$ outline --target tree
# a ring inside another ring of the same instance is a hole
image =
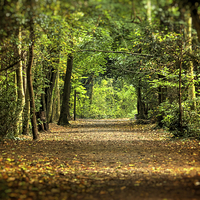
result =
[[[70,111],[70,104],[69,106],[70,100],[71,84],[71,77],[73,65],[73,55],[71,53],[68,55],[67,66],[66,73],[64,83],[64,90],[62,102],[60,117],[58,123],[58,125],[67,125],[69,124],[70,116],[69,109]]]
[[[195,92],[194,78],[194,74],[193,63],[194,62],[190,61],[189,70],[188,69],[189,73],[189,78],[188,82],[189,80],[188,94],[188,98],[194,101],[194,103],[193,108],[197,107],[195,105],[195,95],[196,97]],[[187,43],[189,43],[188,46],[189,44],[190,53],[192,53],[192,19],[189,15],[188,20],[188,38],[189,42]]]
[[[20,107],[18,119],[17,124],[17,134],[21,134],[22,133],[23,121],[23,113],[25,102],[25,90],[23,82],[23,71],[22,60],[20,60],[17,66],[16,72],[17,90],[17,101],[19,101],[19,107]],[[17,57],[19,57],[21,56],[22,48],[22,44],[21,46],[22,40],[22,35],[21,28],[20,23],[17,32],[18,38],[18,45],[16,45],[16,51]],[[20,12],[21,5],[21,1],[19,0],[17,3],[17,12]]]
[[[192,18],[193,24],[197,32],[198,38],[199,43],[200,41],[200,16],[199,18],[200,14],[198,13],[199,1],[197,0],[182,0],[184,1],[177,0],[178,4],[179,2],[179,7],[182,8],[186,6],[188,6],[190,13]]]
[[[32,126],[32,130],[33,138],[34,140],[38,139],[38,135],[37,122],[35,110],[35,101],[33,88],[32,77],[32,71],[34,55],[34,39],[35,41],[34,34],[34,25],[32,13],[33,10],[32,10],[29,12],[30,22],[29,20],[30,32],[30,41],[31,43],[29,47],[29,55],[27,67],[27,85],[29,90],[30,104],[30,113]],[[30,6],[31,8],[33,7],[33,3],[31,0],[30,2]]]

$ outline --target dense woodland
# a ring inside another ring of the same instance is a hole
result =
[[[45,0],[41,1],[31,0],[0,0],[0,7],[0,122],[0,133],[2,137],[14,138],[21,134],[25,135],[32,133],[34,139],[38,139],[38,131],[48,130],[48,124],[55,121],[60,125],[67,125],[73,117],[74,109],[76,103],[76,113],[78,118],[132,118],[136,117],[142,122],[155,122],[158,128],[165,128],[173,133],[175,137],[192,137],[199,138],[200,134],[199,124],[200,120],[200,97],[199,93],[200,87],[199,78],[200,63],[199,59],[200,51],[200,5],[198,0],[79,0],[75,1],[69,0]],[[77,98],[75,102],[74,95],[76,90]]]

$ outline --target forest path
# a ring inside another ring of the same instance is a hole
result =
[[[65,127],[54,124],[49,125],[51,132],[47,133],[41,133],[39,141],[31,141],[29,137],[25,140],[13,142],[7,141],[0,145],[1,152],[0,159],[1,166],[0,171],[0,199],[26,199],[31,200],[56,199],[107,200],[127,200],[160,199],[164,200],[175,199],[190,199],[195,200],[200,199],[200,142],[195,140],[172,140],[169,134],[161,130],[153,130],[153,125],[138,125],[127,119],[115,119],[111,120],[84,120],[70,121],[71,125]]]

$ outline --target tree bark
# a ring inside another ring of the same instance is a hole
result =
[[[158,103],[159,105],[165,101],[166,100],[167,88],[162,86],[159,86],[158,91]],[[157,122],[158,120],[158,125],[159,127],[163,127],[163,122],[162,124],[163,117],[161,114],[159,117],[158,115]],[[160,79],[165,77],[162,75],[158,75],[159,80]]]
[[[56,92],[57,96],[57,103],[56,116],[56,120],[58,120],[60,115],[60,94],[59,81],[60,77],[59,76],[59,72],[58,70],[57,77],[57,94]]]
[[[182,49],[183,48],[181,45],[181,55],[179,67],[179,122],[181,134],[183,131],[183,122],[182,118],[183,114],[182,107],[182,93],[181,89],[182,81],[182,56],[183,58]]]
[[[198,13],[197,7],[192,7],[193,9],[191,11],[191,15],[193,23],[194,26],[197,32],[198,40],[200,43],[200,17]]]
[[[29,91],[27,85],[27,76],[26,61],[27,61],[25,58],[24,63],[23,69],[24,73],[26,70],[25,76],[23,76],[23,85],[25,96],[25,104],[23,112],[23,127],[22,134],[24,135],[28,135],[29,131],[29,126],[30,110],[30,106],[29,95]]]
[[[198,13],[199,1],[200,0],[177,0],[174,2],[178,3],[178,4],[180,8],[184,8],[184,12],[186,10],[190,11],[190,12],[192,19],[194,27],[195,28],[197,32],[198,40],[200,43],[200,14]]]
[[[137,88],[137,109],[138,113],[137,115],[137,119],[146,119],[145,114],[145,105],[143,101],[142,101],[141,86],[140,84],[141,80],[139,80],[139,86]]]
[[[50,121],[50,123],[54,122],[56,120],[56,116],[57,102],[57,97],[54,97],[52,107],[52,111]],[[56,93],[55,92],[55,94],[56,94]]]
[[[52,121],[50,121],[52,112],[53,96],[53,91],[55,84],[57,74],[58,73],[54,71],[56,70],[52,67],[50,70],[47,78],[50,80],[50,87],[49,87],[45,89],[45,93],[46,109],[46,115],[47,121],[48,123]]]
[[[25,105],[24,110],[23,114],[24,112],[23,119],[23,129],[22,134],[24,135],[28,135],[29,131],[29,122],[30,112],[30,108],[29,93],[28,88],[27,86],[25,97]]]
[[[17,94],[18,98],[17,100],[20,107],[18,117],[17,126],[18,134],[21,134],[22,132],[23,116],[23,110],[25,102],[25,97],[23,85],[23,76],[22,61],[19,61],[17,71],[16,69],[17,85]],[[21,54],[21,45],[18,45],[17,52],[18,50],[18,56],[22,55]],[[20,27],[18,33],[19,41],[21,41],[21,32]]]
[[[34,55],[34,36],[33,23],[33,19],[31,15],[30,18],[30,37],[31,43],[29,47],[29,56],[27,68],[27,84],[29,92],[30,102],[30,115],[32,126],[32,132],[33,138],[34,140],[38,139],[38,135],[37,122],[35,111],[35,103],[33,87],[32,80],[32,70]],[[32,13],[29,14],[32,15]]]
[[[195,87],[193,75],[194,74],[193,72],[194,70],[193,63],[194,62],[190,61],[189,72],[189,83],[191,82],[191,84],[189,84],[188,90],[188,97],[189,99],[194,101],[195,97]],[[189,15],[188,22],[188,33],[189,47],[191,54],[192,52],[192,19]],[[195,102],[193,102],[192,109],[195,109],[196,105],[195,106]]]
[[[60,96],[59,81],[59,70],[58,70],[56,78],[56,82],[55,86],[54,95],[55,96],[53,102],[52,109],[51,120],[49,121],[57,121],[59,119],[60,113]]]
[[[70,112],[69,114],[70,108],[70,104],[69,106],[70,100],[71,84],[71,76],[73,64],[73,58],[72,54],[70,54],[68,55],[67,66],[65,78],[64,87],[63,99],[62,102],[60,118],[59,117],[58,125],[67,125],[69,124],[70,116]]]
[[[147,17],[150,24],[151,24],[151,0],[147,0]]]

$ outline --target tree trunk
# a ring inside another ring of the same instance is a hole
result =
[[[21,134],[22,132],[23,116],[23,112],[25,101],[25,97],[23,85],[23,76],[22,61],[20,61],[18,65],[18,67],[16,71],[17,83],[17,92],[18,100],[17,98],[18,104],[20,108],[18,112],[18,117],[17,126],[18,134]],[[21,56],[21,45],[18,45],[17,51],[18,56]],[[19,36],[19,41],[21,41],[21,31],[19,27],[18,38]]]
[[[30,108],[29,93],[28,88],[26,89],[25,100],[25,105],[24,110],[23,114],[24,112],[23,119],[23,130],[22,134],[24,135],[28,135],[29,131],[29,122],[30,112]]]
[[[147,0],[147,17],[150,24],[151,24],[151,0]]]
[[[54,97],[52,106],[52,110],[50,122],[54,122],[56,118],[56,114],[57,104],[57,97]]]
[[[158,103],[159,105],[165,101],[166,100],[167,88],[165,87],[159,86],[158,91]],[[158,125],[159,127],[163,127],[163,122],[162,124],[163,117],[161,114],[159,117],[158,115],[157,122],[158,120]],[[165,77],[162,75],[158,75],[159,80],[160,79]]]
[[[151,23],[151,0],[147,0],[147,15],[149,23]]]
[[[188,97],[189,99],[194,101],[195,97],[195,87],[193,75],[193,63],[194,62],[190,61],[189,72],[189,82],[188,93]],[[192,52],[192,19],[189,15],[188,22],[188,31],[189,47],[191,54]],[[196,105],[195,106],[195,102],[193,102],[192,109],[195,109]]]
[[[183,45],[181,48],[181,57],[179,67],[179,122],[181,134],[183,131],[183,125],[182,118],[183,114],[182,107],[182,93],[181,89],[182,79],[182,55],[183,57],[182,52]]]
[[[132,0],[132,4],[131,15],[131,20],[134,20],[136,17],[136,12],[135,7],[134,0]]]
[[[29,92],[30,100],[30,115],[32,126],[32,132],[33,138],[34,140],[38,139],[38,135],[37,122],[35,111],[35,103],[33,87],[32,80],[32,70],[34,54],[34,36],[33,23],[33,19],[31,15],[30,18],[30,35],[31,45],[29,47],[29,56],[27,68],[27,84]],[[29,14],[32,15],[32,13]]]
[[[53,94],[52,92],[49,96],[49,97],[48,101],[49,99],[47,106],[48,104],[48,110],[47,108],[48,112],[48,116],[47,121],[48,123],[52,123],[53,108],[53,104],[54,100],[53,98]]]
[[[90,101],[90,106],[92,104],[93,100],[93,94],[94,84],[94,80],[92,78],[91,85],[91,92],[89,97]]]
[[[54,95],[55,96],[53,102],[52,109],[51,120],[50,120],[51,122],[56,121],[59,119],[60,113],[60,98],[59,83],[59,70],[57,73],[55,86]]]
[[[56,92],[57,100],[57,105],[56,116],[56,120],[58,120],[60,115],[60,94],[59,81],[60,77],[59,76],[59,72],[58,70],[57,77],[57,94]]]
[[[26,60],[25,58],[23,69],[23,71],[26,71],[25,75],[26,75],[25,77],[24,75],[23,77],[23,81],[24,87],[23,85],[25,96],[25,104],[23,114],[23,127],[22,134],[24,135],[28,135],[29,131],[29,126],[30,110],[30,106],[29,95],[29,91],[27,85],[27,74],[26,64]]]
[[[54,71],[56,70],[52,67],[48,75],[47,76],[49,77],[47,77],[50,81],[50,87],[49,87],[45,89],[45,93],[46,109],[46,114],[47,122],[49,123],[51,119],[52,110],[53,98],[53,90],[55,85],[56,75],[57,77],[57,72]]]
[[[88,78],[88,79],[84,85],[85,89],[86,87],[87,93],[88,98],[89,96],[90,106],[92,103],[93,96],[93,92],[94,78],[94,74],[91,74]]]
[[[62,104],[60,117],[58,123],[58,125],[65,125],[69,124],[70,116],[70,112],[69,114],[70,108],[70,104],[69,106],[70,100],[71,84],[71,76],[73,64],[73,58],[72,54],[70,54],[68,55],[67,66],[64,85],[64,90]]]
[[[140,83],[140,79],[139,82],[139,86],[137,88],[137,109],[138,113],[137,115],[137,119],[146,119],[145,114],[145,105],[143,101],[142,100],[141,88]]]
[[[197,7],[193,7],[193,9],[191,11],[191,15],[193,23],[194,26],[197,32],[198,40],[200,43],[200,16],[199,16]]]

